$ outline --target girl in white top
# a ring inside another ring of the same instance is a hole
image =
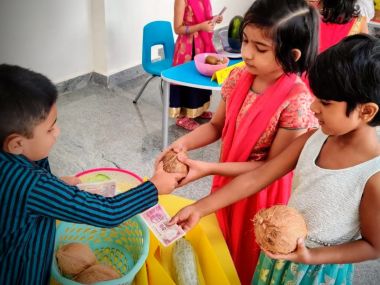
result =
[[[193,227],[201,217],[255,193],[273,181],[295,168],[292,194],[289,205],[300,211],[306,220],[309,232],[306,240],[299,239],[296,251],[287,255],[274,255],[270,253],[262,253],[251,284],[352,284],[353,263],[380,258],[380,175],[380,146],[375,127],[380,125],[380,40],[364,34],[349,37],[319,55],[310,73],[310,86],[317,98],[311,107],[320,124],[320,130],[311,131],[295,140],[287,149],[260,167],[236,178],[218,191],[179,211],[172,219],[171,223],[177,223],[187,230]],[[182,156],[181,160],[199,171],[213,173],[215,164],[206,162],[194,161]]]

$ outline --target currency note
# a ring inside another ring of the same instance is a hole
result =
[[[171,218],[165,210],[160,204],[156,204],[156,205],[150,208],[144,212],[140,214],[144,221],[160,242],[165,246],[169,245],[178,239],[185,235],[185,231],[181,227],[176,224],[169,226],[167,224]]]
[[[111,197],[115,196],[116,192],[116,182],[112,180],[109,180],[101,182],[85,183],[78,184],[77,187],[82,190],[90,193],[95,194],[101,195],[105,197]]]

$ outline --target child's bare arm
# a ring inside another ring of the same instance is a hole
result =
[[[291,129],[279,128],[272,144],[270,148],[270,149],[267,160],[271,159],[276,156],[280,153],[288,146],[299,136],[307,132],[309,130],[305,129],[297,129],[295,130]]]
[[[187,230],[191,228],[198,222],[200,218],[222,208],[256,193],[280,177],[281,177],[293,169],[296,165],[299,156],[305,143],[313,132],[310,132],[299,137],[287,148],[280,154],[271,160],[254,170],[246,173],[237,177],[225,186],[214,193],[179,211],[172,219],[172,223],[177,223],[184,227]]]
[[[369,179],[365,188],[360,207],[360,217],[361,231],[363,239],[368,243],[369,247],[369,259],[378,258],[380,257],[380,234],[379,236],[380,228],[380,173],[378,173]]]
[[[190,182],[205,176],[212,175],[217,175],[234,177],[255,169],[265,163],[265,161],[269,160],[273,158],[284,150],[288,146],[299,136],[308,131],[307,129],[287,130],[289,129],[280,128],[277,132],[276,136],[271,146],[267,159],[263,161],[234,162],[216,163],[199,162],[199,165],[195,166],[202,166],[202,168],[197,167],[196,171],[196,175],[192,175],[192,161],[187,159],[181,161],[189,165],[190,169],[190,175],[181,181],[180,186],[182,186]]]
[[[161,161],[166,152],[172,149],[176,152],[182,151],[186,151],[199,148],[205,146],[214,142],[218,140],[221,136],[222,130],[224,125],[225,117],[225,104],[224,100],[221,100],[217,110],[214,114],[210,122],[203,124],[191,132],[181,137],[174,142],[167,148],[160,153],[156,160],[156,165]]]
[[[264,161],[235,162],[220,163],[218,162],[208,162],[192,160],[186,156],[181,153],[178,157],[179,160],[189,166],[189,172],[187,176],[182,180],[178,186],[183,186],[191,182],[199,179],[206,176],[213,175],[218,175],[234,177],[253,170],[264,163],[266,162]]]
[[[217,110],[214,114],[212,118],[208,123],[204,124],[197,128],[193,131],[178,139],[174,144],[174,145],[178,144],[184,146],[186,150],[190,150],[198,148],[209,144],[214,142],[220,138],[224,124],[225,120],[225,108],[226,108],[224,100],[220,100]]]

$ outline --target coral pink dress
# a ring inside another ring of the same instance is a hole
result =
[[[365,22],[365,17],[361,16],[350,19],[350,21],[344,24],[332,23],[327,23],[322,20],[320,22],[320,36],[319,51],[320,53],[341,41],[344,37],[356,34],[361,32],[361,27],[363,19]]]
[[[305,129],[317,126],[317,122],[310,109],[313,97],[299,77],[292,75],[288,78],[281,78],[273,85],[279,85],[275,88],[271,86],[262,94],[257,94],[249,89],[253,80],[252,76],[244,69],[234,69],[222,89],[222,96],[226,103],[226,120],[222,138],[221,162],[232,161],[248,161],[252,160],[261,161],[267,158],[271,145],[279,128],[296,129]],[[218,221],[225,238],[242,284],[250,284],[253,273],[261,250],[256,243],[251,219],[260,209],[269,207],[276,204],[287,204],[290,194],[292,173],[289,173],[264,190],[248,198],[242,200],[217,212]],[[212,192],[216,191],[231,180],[227,177],[215,176],[213,183]],[[246,91],[242,92],[241,85],[246,85]]]

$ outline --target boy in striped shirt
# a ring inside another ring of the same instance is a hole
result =
[[[53,253],[56,219],[70,222],[90,224],[99,227],[114,227],[133,216],[156,204],[158,200],[158,194],[166,194],[172,192],[183,175],[163,172],[162,164],[158,166],[154,175],[150,180],[126,192],[111,198],[107,198],[82,191],[75,186],[78,182],[72,176],[61,179],[51,174],[47,157],[60,132],[56,123],[57,117],[57,91],[52,83],[42,75],[20,67],[3,64],[0,67],[0,231],[1,238],[0,249],[0,285],[27,284],[48,284]]]

